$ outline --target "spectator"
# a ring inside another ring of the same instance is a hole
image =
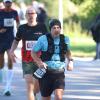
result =
[[[47,18],[47,15],[44,4],[36,1],[37,0],[33,0],[32,5],[35,10],[36,10],[37,14],[37,21],[40,23],[45,23]]]
[[[100,13],[96,18],[94,22],[91,27],[91,31],[92,33],[93,39],[96,43],[96,55],[95,59],[96,59],[100,60]]]
[[[39,6],[39,2],[35,0],[32,1],[32,6],[38,14],[39,10],[39,8],[38,10]]]
[[[21,2],[20,5],[19,17],[20,19],[20,24],[24,24],[27,23],[25,15],[27,7],[26,6],[24,2]]]
[[[40,4],[38,9],[39,9],[37,20],[39,23],[46,23],[47,15],[46,11],[43,5],[44,4]]]

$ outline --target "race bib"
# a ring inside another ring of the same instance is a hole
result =
[[[26,41],[26,50],[32,50],[32,48],[36,43],[38,41]]]
[[[10,27],[14,26],[14,19],[12,18],[8,18],[4,19],[4,26],[6,27]]]

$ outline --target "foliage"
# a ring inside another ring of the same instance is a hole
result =
[[[100,0],[67,0],[65,1],[64,2],[64,31],[69,33],[71,32],[76,33],[76,29],[78,33],[78,29],[80,34],[80,32],[83,33],[88,33],[91,25],[94,19],[100,12],[100,5],[99,7]],[[80,2],[81,2],[79,6],[78,4]],[[76,1],[77,3],[75,3]],[[66,7],[65,5],[66,3]]]
[[[95,56],[95,43],[89,34],[88,38],[86,34],[77,34],[77,36],[74,34],[70,34],[71,38],[70,36],[71,46],[72,55],[75,56],[87,57],[91,57]]]
[[[83,0],[71,0],[72,2],[79,5],[85,1]]]

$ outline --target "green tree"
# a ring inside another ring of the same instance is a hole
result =
[[[71,0],[72,2],[79,5],[85,1],[83,0]]]

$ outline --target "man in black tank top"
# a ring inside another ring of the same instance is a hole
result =
[[[39,78],[39,82],[41,94],[42,96],[42,100],[51,100],[51,95],[54,91],[54,96],[55,100],[62,100],[63,95],[65,86],[65,82],[64,67],[65,69],[65,66],[68,71],[72,71],[73,69],[73,61],[70,50],[69,41],[68,37],[61,34],[60,35],[61,29],[61,24],[59,20],[57,19],[52,19],[50,23],[50,27],[51,33],[49,34],[44,35],[40,37],[39,38],[37,42],[32,49],[32,53],[31,53],[34,60],[38,66],[39,67],[37,71],[33,74],[38,78]],[[37,56],[37,52],[40,51],[42,52],[40,57]],[[66,59],[67,57],[68,63],[67,63],[65,59]]]

